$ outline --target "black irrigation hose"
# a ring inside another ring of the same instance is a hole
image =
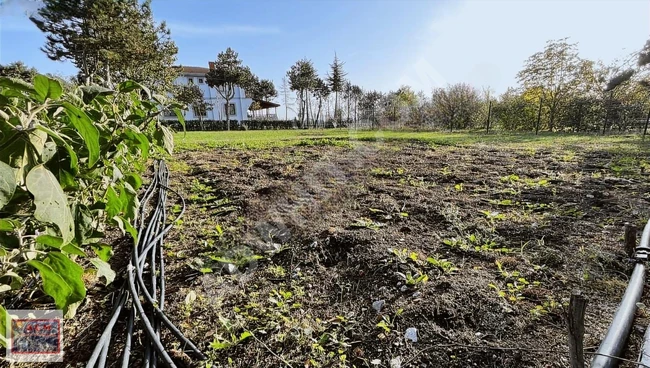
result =
[[[160,335],[162,326],[166,326],[181,344],[189,349],[200,361],[207,358],[167,317],[163,311],[165,304],[165,265],[163,253],[164,236],[170,231],[176,221],[184,214],[186,207],[183,197],[177,192],[169,188],[169,172],[163,160],[154,163],[154,176],[142,196],[140,209],[133,223],[138,230],[138,239],[132,250],[131,260],[127,270],[128,279],[119,291],[109,322],[102,334],[87,364],[86,368],[105,367],[114,327],[123,309],[128,315],[124,347],[121,359],[123,367],[129,367],[133,335],[137,320],[142,321],[144,336],[143,342],[144,346],[143,365],[149,368],[156,368],[161,361],[165,366],[172,368],[176,366],[162,344]],[[167,192],[171,192],[180,200],[181,210],[175,220],[167,225],[166,216]],[[146,219],[149,202],[153,203],[149,220]],[[139,300],[142,296],[144,303]]]
[[[597,352],[591,363],[591,368],[611,368],[616,367],[620,363],[619,358],[624,348],[632,327],[638,303],[641,299],[645,283],[646,269],[646,264],[650,250],[650,222],[649,220],[643,231],[640,243],[635,252],[636,263],[625,292],[623,298],[616,311],[613,319],[604,338],[603,339]],[[648,350],[647,343],[647,339],[642,347],[643,352]],[[647,361],[643,361],[644,356],[642,353],[641,360],[644,366]]]

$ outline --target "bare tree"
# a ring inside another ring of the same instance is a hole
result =
[[[480,98],[478,92],[468,84],[458,83],[459,84],[450,85],[445,88],[438,88],[433,91],[432,96],[432,111],[434,118],[441,122],[452,131],[456,128],[461,129],[471,128],[481,108]]]

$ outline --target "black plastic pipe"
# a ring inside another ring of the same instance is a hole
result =
[[[142,363],[150,368],[156,368],[159,362],[168,367],[175,368],[175,364],[162,344],[160,334],[162,327],[166,327],[178,340],[183,348],[202,360],[207,359],[192,341],[186,338],[180,331],[167,317],[163,311],[165,303],[165,266],[163,254],[163,240],[165,236],[184,213],[186,208],[185,201],[180,194],[169,187],[169,172],[163,160],[154,164],[154,174],[150,183],[143,194],[140,207],[133,224],[138,230],[138,237],[132,249],[132,257],[127,271],[128,279],[123,286],[114,308],[109,322],[98,342],[87,366],[88,368],[96,366],[103,368],[106,362],[114,326],[122,310],[128,308],[127,304],[130,300],[131,307],[127,311],[126,339],[121,361],[123,368],[131,365],[130,359],[136,316],[143,326],[143,345],[145,349]],[[174,221],[168,224],[166,206],[168,190],[178,197],[182,209]],[[147,219],[147,205],[152,205],[151,214]],[[148,274],[148,285],[142,274]],[[140,297],[144,297],[144,303],[140,301]]]
[[[605,368],[616,367],[620,362],[621,353],[624,348],[632,326],[638,303],[642,295],[645,281],[646,269],[645,263],[650,253],[650,220],[646,225],[644,229],[640,244],[636,249],[635,258],[637,261],[623,298],[615,314],[611,324],[591,364],[591,368]]]

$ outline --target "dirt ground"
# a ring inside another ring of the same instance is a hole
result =
[[[342,147],[313,144],[255,151],[227,150],[181,153],[173,180],[190,200],[189,212],[168,242],[172,283],[178,288],[171,292],[174,317],[193,340],[202,342],[214,366],[255,367],[285,366],[300,367],[564,367],[568,365],[563,311],[572,290],[581,290],[588,298],[585,346],[595,351],[622,296],[632,264],[622,249],[623,224],[630,221],[642,228],[649,215],[650,185],[641,154],[611,149],[555,149],[430,146],[419,143],[360,143]],[[628,358],[633,359],[648,319],[642,309],[632,335]],[[405,339],[406,329],[417,328],[417,343]]]
[[[568,367],[565,323],[562,316],[572,290],[581,290],[588,298],[585,344],[587,353],[595,351],[622,296],[633,264],[622,249],[623,224],[630,221],[641,229],[650,216],[650,186],[646,151],[603,147],[543,147],[502,145],[435,146],[416,142],[338,142],[313,140],[300,146],[252,150],[224,149],[181,152],[172,163],[172,185],[187,198],[187,212],[166,240],[168,315],[211,358],[197,365],[213,367]],[[69,358],[83,362],[91,352],[103,322],[97,314],[87,326],[70,329]],[[635,360],[642,335],[650,319],[645,308],[640,308],[625,357]],[[165,339],[181,365],[190,365],[170,335]],[[105,293],[89,290],[96,303],[111,303]],[[417,342],[404,337],[416,330]]]

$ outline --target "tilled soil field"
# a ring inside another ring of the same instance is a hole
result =
[[[626,221],[642,227],[650,216],[650,184],[646,168],[650,168],[645,151],[600,147],[528,147],[524,145],[434,146],[416,142],[341,142],[312,140],[302,145],[254,150],[214,149],[181,152],[170,165],[172,185],[187,199],[188,210],[166,240],[168,316],[209,355],[208,367],[568,367],[567,334],[563,317],[571,291],[580,290],[587,296],[585,351],[593,353],[604,335],[625,288],[633,263],[623,251],[623,226]],[[68,359],[84,362],[104,325],[110,302],[104,291],[91,288],[89,306],[80,308],[80,319],[93,315],[92,322],[69,328]],[[643,306],[637,316],[625,358],[636,360],[642,335],[650,319]],[[193,365],[169,335],[165,339],[180,367]],[[119,253],[112,264],[120,273]],[[125,321],[119,321],[117,331],[124,328]],[[169,209],[172,214],[181,208],[177,205]]]
[[[563,367],[568,366],[565,323],[562,316],[572,290],[581,290],[588,298],[585,346],[593,352],[603,336],[624,291],[632,265],[622,248],[623,223],[636,223],[641,228],[649,216],[650,186],[642,155],[613,149],[556,149],[430,146],[419,143],[385,143],[368,142],[341,147],[315,144],[255,151],[225,150],[181,153],[173,180],[190,201],[189,213],[168,241],[173,315],[190,337],[203,343],[215,366],[254,367]],[[627,357],[634,360],[647,321],[645,310],[639,312]]]

